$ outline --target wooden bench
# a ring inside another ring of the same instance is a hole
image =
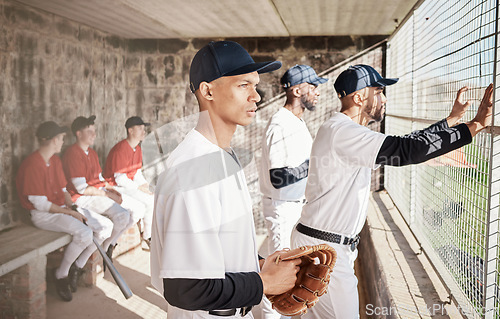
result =
[[[30,225],[21,225],[0,232],[0,319],[46,318],[46,302],[47,280],[52,280],[52,274],[47,274],[47,269],[52,269],[58,266],[63,256],[62,248],[71,242],[71,234],[43,230]],[[96,250],[89,260],[84,268],[84,272],[79,285],[91,286],[95,285],[98,273],[102,272],[102,258]],[[138,228],[132,227],[120,237],[117,248],[114,253],[115,257],[141,247],[141,243]]]
[[[0,232],[0,318],[46,318],[46,277],[47,255],[67,245],[71,240],[71,235],[64,233],[52,232],[26,225],[22,225]]]

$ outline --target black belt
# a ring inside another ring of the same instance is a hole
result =
[[[340,244],[343,236],[338,234],[328,232],[312,228],[304,225],[299,222],[296,227],[297,231],[301,233],[309,236],[315,238],[331,242],[333,243]],[[351,251],[355,250],[359,242],[359,234],[354,238],[344,237],[342,244],[346,245],[350,245]]]
[[[236,314],[237,310],[237,308],[231,308],[233,309],[217,310],[213,310],[209,311],[210,316],[211,315],[218,316],[233,316]],[[245,307],[239,308],[240,310],[241,308],[240,313],[242,317],[249,313],[252,308],[252,306],[248,306],[250,307]]]

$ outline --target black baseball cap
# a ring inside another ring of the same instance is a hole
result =
[[[245,49],[238,43],[231,41],[220,41],[214,42],[212,41],[197,52],[192,61],[190,68],[190,88],[193,93],[198,89],[201,82],[211,82],[221,77],[239,75],[253,72],[264,73],[270,72],[281,68],[281,62],[277,61],[262,62],[256,63]]]
[[[75,136],[76,136],[76,132],[89,126],[94,124],[96,117],[95,115],[91,115],[91,116],[87,118],[82,116],[77,117],[72,123],[71,128],[72,131]]]
[[[319,77],[317,75],[313,68],[307,65],[295,65],[286,71],[282,77],[280,81],[281,85],[285,88],[289,88],[296,85],[303,83],[309,83],[317,86],[328,81],[328,79]]]
[[[342,98],[354,92],[367,87],[382,87],[394,84],[400,79],[396,78],[384,78],[372,67],[368,65],[358,64],[350,67],[339,75],[334,84],[334,86],[339,98]]]
[[[151,124],[149,123],[145,123],[141,118],[137,116],[133,116],[133,117],[128,118],[125,123],[125,125],[126,129],[127,129],[134,126],[139,125],[143,125],[148,126]]]
[[[64,126],[62,127],[53,121],[48,121],[39,125],[36,132],[36,136],[40,139],[45,140],[49,140],[62,133],[66,133],[68,130],[68,128]]]

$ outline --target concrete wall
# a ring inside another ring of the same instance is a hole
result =
[[[0,0],[0,196],[0,230],[14,225],[27,218],[20,211],[14,184],[15,176],[21,160],[37,148],[34,134],[38,125],[49,119],[68,126],[76,116],[96,115],[98,136],[95,147],[103,163],[110,148],[125,136],[124,122],[129,116],[139,115],[153,124],[153,129],[178,118],[197,112],[196,103],[188,88],[188,73],[190,62],[196,51],[212,39],[130,40],[117,37],[52,14],[7,0]],[[309,64],[320,72],[382,39],[379,35],[362,37],[315,37],[230,39],[240,42],[257,61],[278,59],[284,62],[283,70],[261,76],[261,87],[264,102],[279,93],[279,78],[287,68],[297,63]],[[73,143],[75,138],[67,136],[66,145]]]

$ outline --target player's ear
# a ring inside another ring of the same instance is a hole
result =
[[[201,82],[199,86],[199,96],[207,100],[213,100],[213,85],[210,83],[205,82]]]
[[[354,103],[354,104],[358,105],[362,105],[363,103],[364,97],[361,91],[357,91],[352,95],[352,99]]]
[[[292,94],[296,97],[301,97],[301,88],[300,90],[299,86],[296,86],[292,88]]]

